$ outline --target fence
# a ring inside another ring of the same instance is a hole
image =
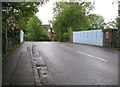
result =
[[[73,32],[73,43],[79,43],[86,44],[99,46],[103,46],[103,34],[102,30],[86,30],[88,31],[83,31]]]
[[[2,50],[3,54],[4,54],[8,52],[13,49],[16,45],[20,44],[20,42],[23,42],[24,34],[25,33],[21,30],[16,30],[16,31],[9,33],[7,31],[7,36],[6,38],[5,33],[3,33],[2,38]]]

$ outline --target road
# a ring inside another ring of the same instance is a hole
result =
[[[54,79],[54,84],[61,85],[117,85],[118,83],[118,52],[115,50],[109,48],[105,48],[94,46],[85,45],[79,44],[68,43],[58,42],[33,42],[35,49],[36,54],[38,52],[45,62],[53,79]]]

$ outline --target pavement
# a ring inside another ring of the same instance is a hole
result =
[[[118,85],[118,51],[113,49],[99,47],[86,45],[69,43],[57,42],[24,42],[10,54],[10,55],[3,63],[3,85],[36,85],[36,79],[33,61],[31,58],[31,53],[29,50],[32,44],[32,50],[34,61],[35,62],[36,62],[35,66],[37,66],[37,71],[41,77],[39,78],[43,85]]]
[[[3,62],[2,75],[3,75],[2,79],[2,83],[3,87],[5,85],[33,85],[33,86],[35,85],[34,74],[33,68],[32,66],[31,57],[29,49],[31,45],[31,43],[27,42],[25,42],[23,43],[10,54],[8,58],[4,61]]]

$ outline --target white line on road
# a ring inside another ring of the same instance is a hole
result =
[[[97,57],[94,56],[80,51],[77,51],[80,53],[87,56],[100,60],[104,62],[107,62],[107,60]]]

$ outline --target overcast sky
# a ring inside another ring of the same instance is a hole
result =
[[[95,8],[92,13],[98,14],[103,16],[105,18],[105,22],[107,22],[111,20],[112,19],[113,21],[118,14],[117,10],[118,12],[118,7],[117,0],[95,0],[95,4],[94,3]],[[39,12],[35,14],[39,17],[40,20],[41,18],[42,24],[49,24],[48,21],[51,20],[52,20],[53,16],[53,3],[55,3],[55,1],[62,1],[60,0],[50,0],[50,1],[46,3],[46,4],[41,7],[39,7]],[[94,0],[85,0],[88,1],[93,2]],[[115,2],[114,3],[114,4],[111,3]]]

